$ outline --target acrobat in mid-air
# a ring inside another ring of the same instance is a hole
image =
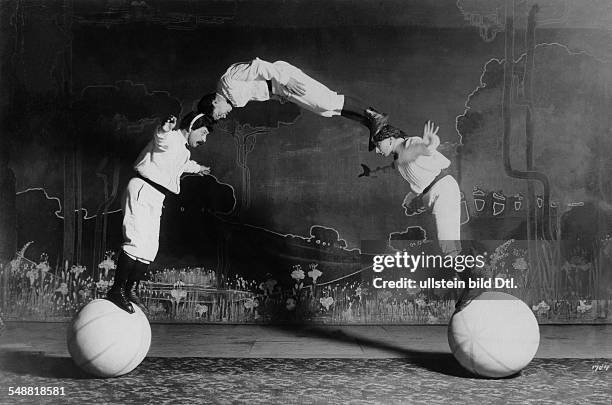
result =
[[[433,216],[436,228],[437,237],[441,250],[444,255],[456,257],[462,250],[460,233],[461,199],[460,190],[458,184],[453,176],[444,172],[450,165],[450,161],[437,150],[440,140],[437,134],[439,128],[429,121],[425,125],[422,137],[410,137],[401,130],[389,125],[385,126],[381,131],[370,138],[369,150],[374,150],[385,157],[392,156],[396,159],[398,169],[401,175],[409,184],[411,190],[404,199],[403,205],[407,206],[416,198],[421,198],[424,206]],[[474,298],[481,293],[483,289],[469,289],[466,281],[466,288],[462,293],[456,305],[456,310],[460,311]],[[470,268],[458,273],[459,277],[464,280],[475,275],[476,268]]]
[[[216,121],[225,118],[232,109],[243,107],[251,101],[263,101],[274,99],[289,101],[304,109],[325,117],[342,116],[358,122],[366,126],[370,131],[370,136],[374,136],[387,124],[388,116],[365,104],[357,98],[337,93],[309,76],[296,67],[284,61],[269,62],[256,58],[250,62],[232,64],[218,81],[216,92],[208,94],[202,97],[198,104],[198,111],[207,115]]]
[[[131,303],[144,307],[138,296],[139,281],[148,279],[148,267],[157,255],[159,244],[160,221],[164,199],[168,194],[180,194],[180,178],[183,173],[191,173],[210,174],[210,168],[199,164],[190,158],[190,152],[187,146],[194,148],[204,144],[210,131],[212,122],[203,114],[191,112],[182,119],[178,130],[174,130],[176,118],[172,118],[159,128],[153,138],[140,154],[134,166],[136,174],[128,183],[123,202],[123,231],[124,241],[115,272],[114,284],[107,293],[107,299],[129,313],[135,313]]]

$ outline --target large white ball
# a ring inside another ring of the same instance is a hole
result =
[[[538,349],[540,337],[538,322],[531,310],[523,301],[509,294],[501,292],[485,292],[476,298],[463,309],[452,316],[448,330],[448,339],[451,350],[455,357],[462,366],[474,373],[481,376],[498,378],[508,376],[518,372],[531,362]]]
[[[137,367],[147,355],[151,341],[151,329],[147,317],[137,305],[132,304],[135,310],[135,314],[129,314],[106,299],[95,299],[82,308],[72,321],[67,332],[67,343],[69,352],[76,364],[82,369],[91,374],[102,377],[115,377],[128,373]]]

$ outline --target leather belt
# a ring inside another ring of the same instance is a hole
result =
[[[440,172],[426,188],[424,188],[421,194],[421,195],[425,195],[428,191],[429,192],[432,187],[441,179],[447,175],[447,173]]]
[[[135,178],[136,177],[144,181],[158,191],[166,196],[170,195],[171,193],[169,190],[147,178],[143,177],[140,173],[136,172]]]

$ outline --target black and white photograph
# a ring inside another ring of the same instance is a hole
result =
[[[612,404],[612,3],[608,0],[1,0],[0,9],[0,404],[539,404]]]

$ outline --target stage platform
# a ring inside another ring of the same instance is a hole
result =
[[[152,342],[148,357],[296,358],[401,358],[430,353],[450,353],[447,338],[447,327],[438,325],[417,325],[304,326],[298,327],[280,326],[209,324],[152,324]],[[612,325],[540,325],[541,339],[536,358],[612,358]],[[66,323],[8,322],[6,330],[0,338],[0,351],[30,351],[52,356],[69,356],[66,346]]]

